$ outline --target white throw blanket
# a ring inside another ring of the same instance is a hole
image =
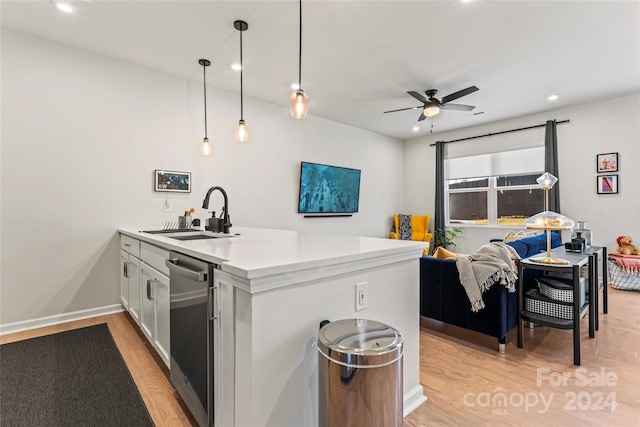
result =
[[[506,287],[509,292],[516,292],[517,271],[515,260],[520,259],[516,251],[510,246],[501,242],[493,242],[484,245],[474,254],[467,256],[456,256],[457,267],[460,281],[466,292],[471,304],[472,311],[476,312],[485,307],[481,294],[485,292],[496,282]]]

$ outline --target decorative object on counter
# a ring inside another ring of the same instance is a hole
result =
[[[217,190],[221,192],[223,196],[224,200],[224,206],[220,218],[216,219],[215,216],[215,212],[213,212],[212,218],[207,219],[205,225],[205,230],[210,231],[220,232],[228,234],[231,226],[229,213],[228,206],[228,197],[224,189],[218,186],[210,188],[207,193],[203,201],[202,208],[204,209],[208,209],[210,196],[213,191]],[[218,222],[221,218],[222,223]],[[215,230],[213,229],[215,226]]]
[[[242,38],[242,33],[248,29],[248,25],[245,21],[239,20],[234,21],[234,28],[240,32],[240,97],[241,117],[235,129],[235,139],[240,142],[247,141],[249,136],[249,128],[243,118],[243,58],[242,51],[243,47]]]
[[[183,216],[179,216],[178,219],[179,228],[182,229],[188,229],[192,227],[192,218],[191,214],[195,212],[195,208],[191,208],[189,211],[185,211]]]
[[[191,193],[191,173],[187,172],[181,172],[162,170],[155,170],[154,175],[154,190],[158,192],[176,192]]]
[[[204,125],[205,135],[202,142],[200,146],[200,150],[203,155],[208,156],[212,153],[212,144],[208,138],[207,131],[207,113],[206,80],[206,67],[210,66],[210,61],[206,59],[199,59],[199,63],[203,68],[203,81],[204,103]]]
[[[573,239],[577,237],[582,237],[585,241],[585,248],[591,247],[592,241],[592,231],[586,228],[586,221],[577,221],[578,227],[572,230],[571,238]]]
[[[529,218],[525,222],[525,227],[529,229],[544,230],[547,236],[547,245],[546,257],[536,258],[530,258],[531,261],[539,263],[550,264],[570,264],[567,260],[556,258],[551,258],[550,254],[551,250],[551,231],[555,230],[572,229],[574,225],[573,221],[567,217],[558,213],[546,210]],[[548,209],[549,203],[549,190],[557,183],[558,179],[552,174],[545,172],[536,180],[541,187],[545,190],[545,209]]]
[[[617,253],[624,255],[640,255],[638,248],[632,243],[632,238],[629,236],[620,236],[616,239],[617,245],[618,243]]]
[[[309,106],[309,98],[302,88],[301,83],[301,66],[302,44],[302,0],[299,0],[299,64],[298,75],[299,73],[298,85],[295,91],[290,95],[290,110],[292,118],[301,119],[306,118]]]
[[[618,153],[609,153],[605,154],[597,154],[597,173],[609,173],[618,171]]]
[[[613,175],[605,175],[597,176],[597,194],[618,194],[618,174]]]

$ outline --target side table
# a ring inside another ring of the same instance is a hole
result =
[[[580,366],[580,319],[585,310],[589,308],[589,335],[592,339],[595,335],[596,312],[593,308],[596,304],[591,303],[597,299],[597,292],[595,284],[597,280],[597,276],[593,270],[598,270],[595,268],[598,250],[593,254],[566,252],[562,249],[553,250],[551,255],[568,260],[569,264],[547,264],[534,262],[527,258],[519,261],[518,308],[520,314],[518,322],[517,335],[518,347],[522,349],[524,331],[523,320],[551,327],[563,329],[573,329],[573,342],[574,364]],[[530,269],[548,272],[572,273],[573,283],[573,319],[569,320],[531,312],[524,309],[524,296],[523,273],[525,269]],[[580,303],[580,268],[587,264],[590,272],[588,280],[589,292],[589,298],[581,308]]]

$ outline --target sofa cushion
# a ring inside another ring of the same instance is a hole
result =
[[[507,243],[509,245],[513,247],[521,258],[526,258],[538,254],[543,251],[546,251],[546,243],[547,245],[546,233],[534,236]],[[551,247],[554,248],[562,245],[562,238],[557,232],[551,232]]]
[[[438,247],[435,251],[433,255],[434,258],[440,259],[455,258],[456,254],[450,251],[449,251],[443,247]]]

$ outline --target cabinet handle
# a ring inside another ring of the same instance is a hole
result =
[[[124,262],[123,265],[123,274],[125,278],[129,278],[128,271],[128,262]]]
[[[152,297],[151,292],[151,285],[154,280],[150,280],[152,279],[148,280],[147,281],[147,299],[150,300],[154,300],[154,297]]]
[[[209,290],[209,320],[216,320],[217,318],[217,313],[218,311],[216,295],[217,287],[210,287]]]
[[[131,244],[125,243],[124,246],[129,247],[131,247]]]

